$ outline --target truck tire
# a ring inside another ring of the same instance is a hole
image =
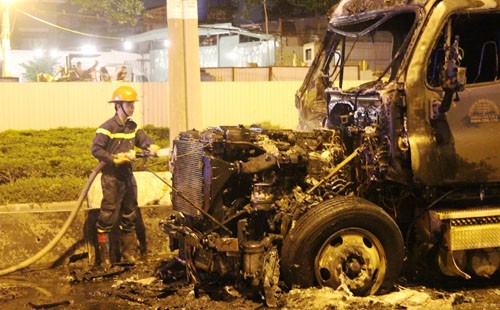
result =
[[[349,196],[351,197],[340,197],[323,202],[312,208],[299,218],[285,238],[281,252],[282,272],[285,282],[289,288],[296,286],[302,287],[323,286],[336,288],[343,284],[347,286],[352,293],[361,296],[384,293],[391,290],[400,273],[404,257],[404,245],[402,235],[394,220],[380,207],[362,198]]]

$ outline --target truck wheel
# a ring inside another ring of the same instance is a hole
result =
[[[386,292],[390,290],[400,273],[404,256],[404,245],[402,236],[398,227],[391,217],[378,206],[366,200],[352,197],[341,197],[326,201],[312,208],[297,220],[284,241],[281,254],[283,279],[290,288],[295,285],[300,287],[323,286],[337,288],[342,284],[347,286],[351,292],[358,296],[362,296]]]

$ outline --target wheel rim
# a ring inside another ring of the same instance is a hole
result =
[[[364,229],[358,228],[349,228],[337,231],[326,240],[321,247],[315,259],[315,273],[318,283],[322,286],[327,286],[336,288],[343,283],[356,295],[367,295],[376,293],[382,284],[386,271],[386,257],[384,249],[378,238],[370,232]]]

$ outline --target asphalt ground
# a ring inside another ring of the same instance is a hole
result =
[[[98,267],[89,266],[85,259],[51,269],[37,270],[25,269],[0,278],[0,309],[165,309],[263,309],[268,308],[262,297],[227,283],[212,281],[195,286],[187,282],[184,267],[170,257],[159,257],[140,262],[136,266],[119,265],[105,271]],[[328,288],[295,289],[278,295],[276,308],[283,309],[457,309],[500,309],[500,287],[499,276],[492,279],[467,281],[459,279],[409,279],[401,277],[393,292],[379,296],[357,297],[342,288],[335,290]]]

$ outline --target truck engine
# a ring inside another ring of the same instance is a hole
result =
[[[294,218],[305,211],[313,203],[317,203],[331,195],[347,193],[353,189],[348,174],[342,171],[319,187],[319,182],[344,158],[344,151],[336,141],[339,137],[333,131],[319,130],[312,132],[296,132],[289,130],[264,130],[260,128],[228,127],[217,127],[202,132],[194,131],[184,132],[174,143],[172,158],[173,185],[176,190],[172,195],[174,210],[181,212],[162,224],[172,238],[182,246],[193,277],[198,277],[197,270],[213,273],[229,277],[241,277],[264,292],[271,294],[278,284],[280,271],[279,258],[279,248]],[[315,186],[319,195],[310,195],[306,190]],[[331,186],[335,191],[322,192],[323,186]]]
[[[181,133],[173,145],[171,163],[173,190],[172,195],[173,209],[177,212],[160,224],[172,240],[172,249],[178,249],[185,260],[191,278],[195,282],[209,274],[242,280],[261,292],[269,302],[279,288],[280,270],[286,270],[284,274],[294,274],[295,262],[292,256],[301,254],[292,248],[296,241],[287,240],[289,230],[301,216],[318,205],[337,198],[344,204],[358,203],[353,193],[368,190],[371,183],[378,182],[389,171],[387,158],[390,147],[386,138],[382,138],[378,129],[382,118],[381,106],[372,105],[360,110],[352,120],[347,120],[353,138],[348,146],[344,143],[341,131],[336,129],[318,129],[309,132],[237,126],[209,128],[201,132],[194,130]],[[382,284],[380,251],[382,246],[375,247],[371,244],[381,243],[378,238],[366,232],[347,232],[336,237],[345,238],[346,244],[338,246],[345,254],[340,258],[345,266],[345,270],[329,270],[333,265],[329,260],[338,255],[330,253],[333,249],[313,250],[322,253],[325,266],[318,268],[324,275],[324,285],[337,286],[343,281],[350,282],[349,287],[361,295],[377,291]],[[331,120],[344,122],[344,111],[350,107],[338,104],[331,107]],[[313,278],[305,279],[288,279],[288,285],[309,285]],[[391,231],[400,234],[394,222],[387,216],[383,216]],[[398,238],[398,251],[394,256],[402,256],[402,239]],[[350,162],[359,157],[358,168]],[[350,275],[350,279],[341,279],[345,271]],[[283,251],[295,254],[285,254],[290,260],[283,258]],[[307,234],[300,238],[307,242]]]

